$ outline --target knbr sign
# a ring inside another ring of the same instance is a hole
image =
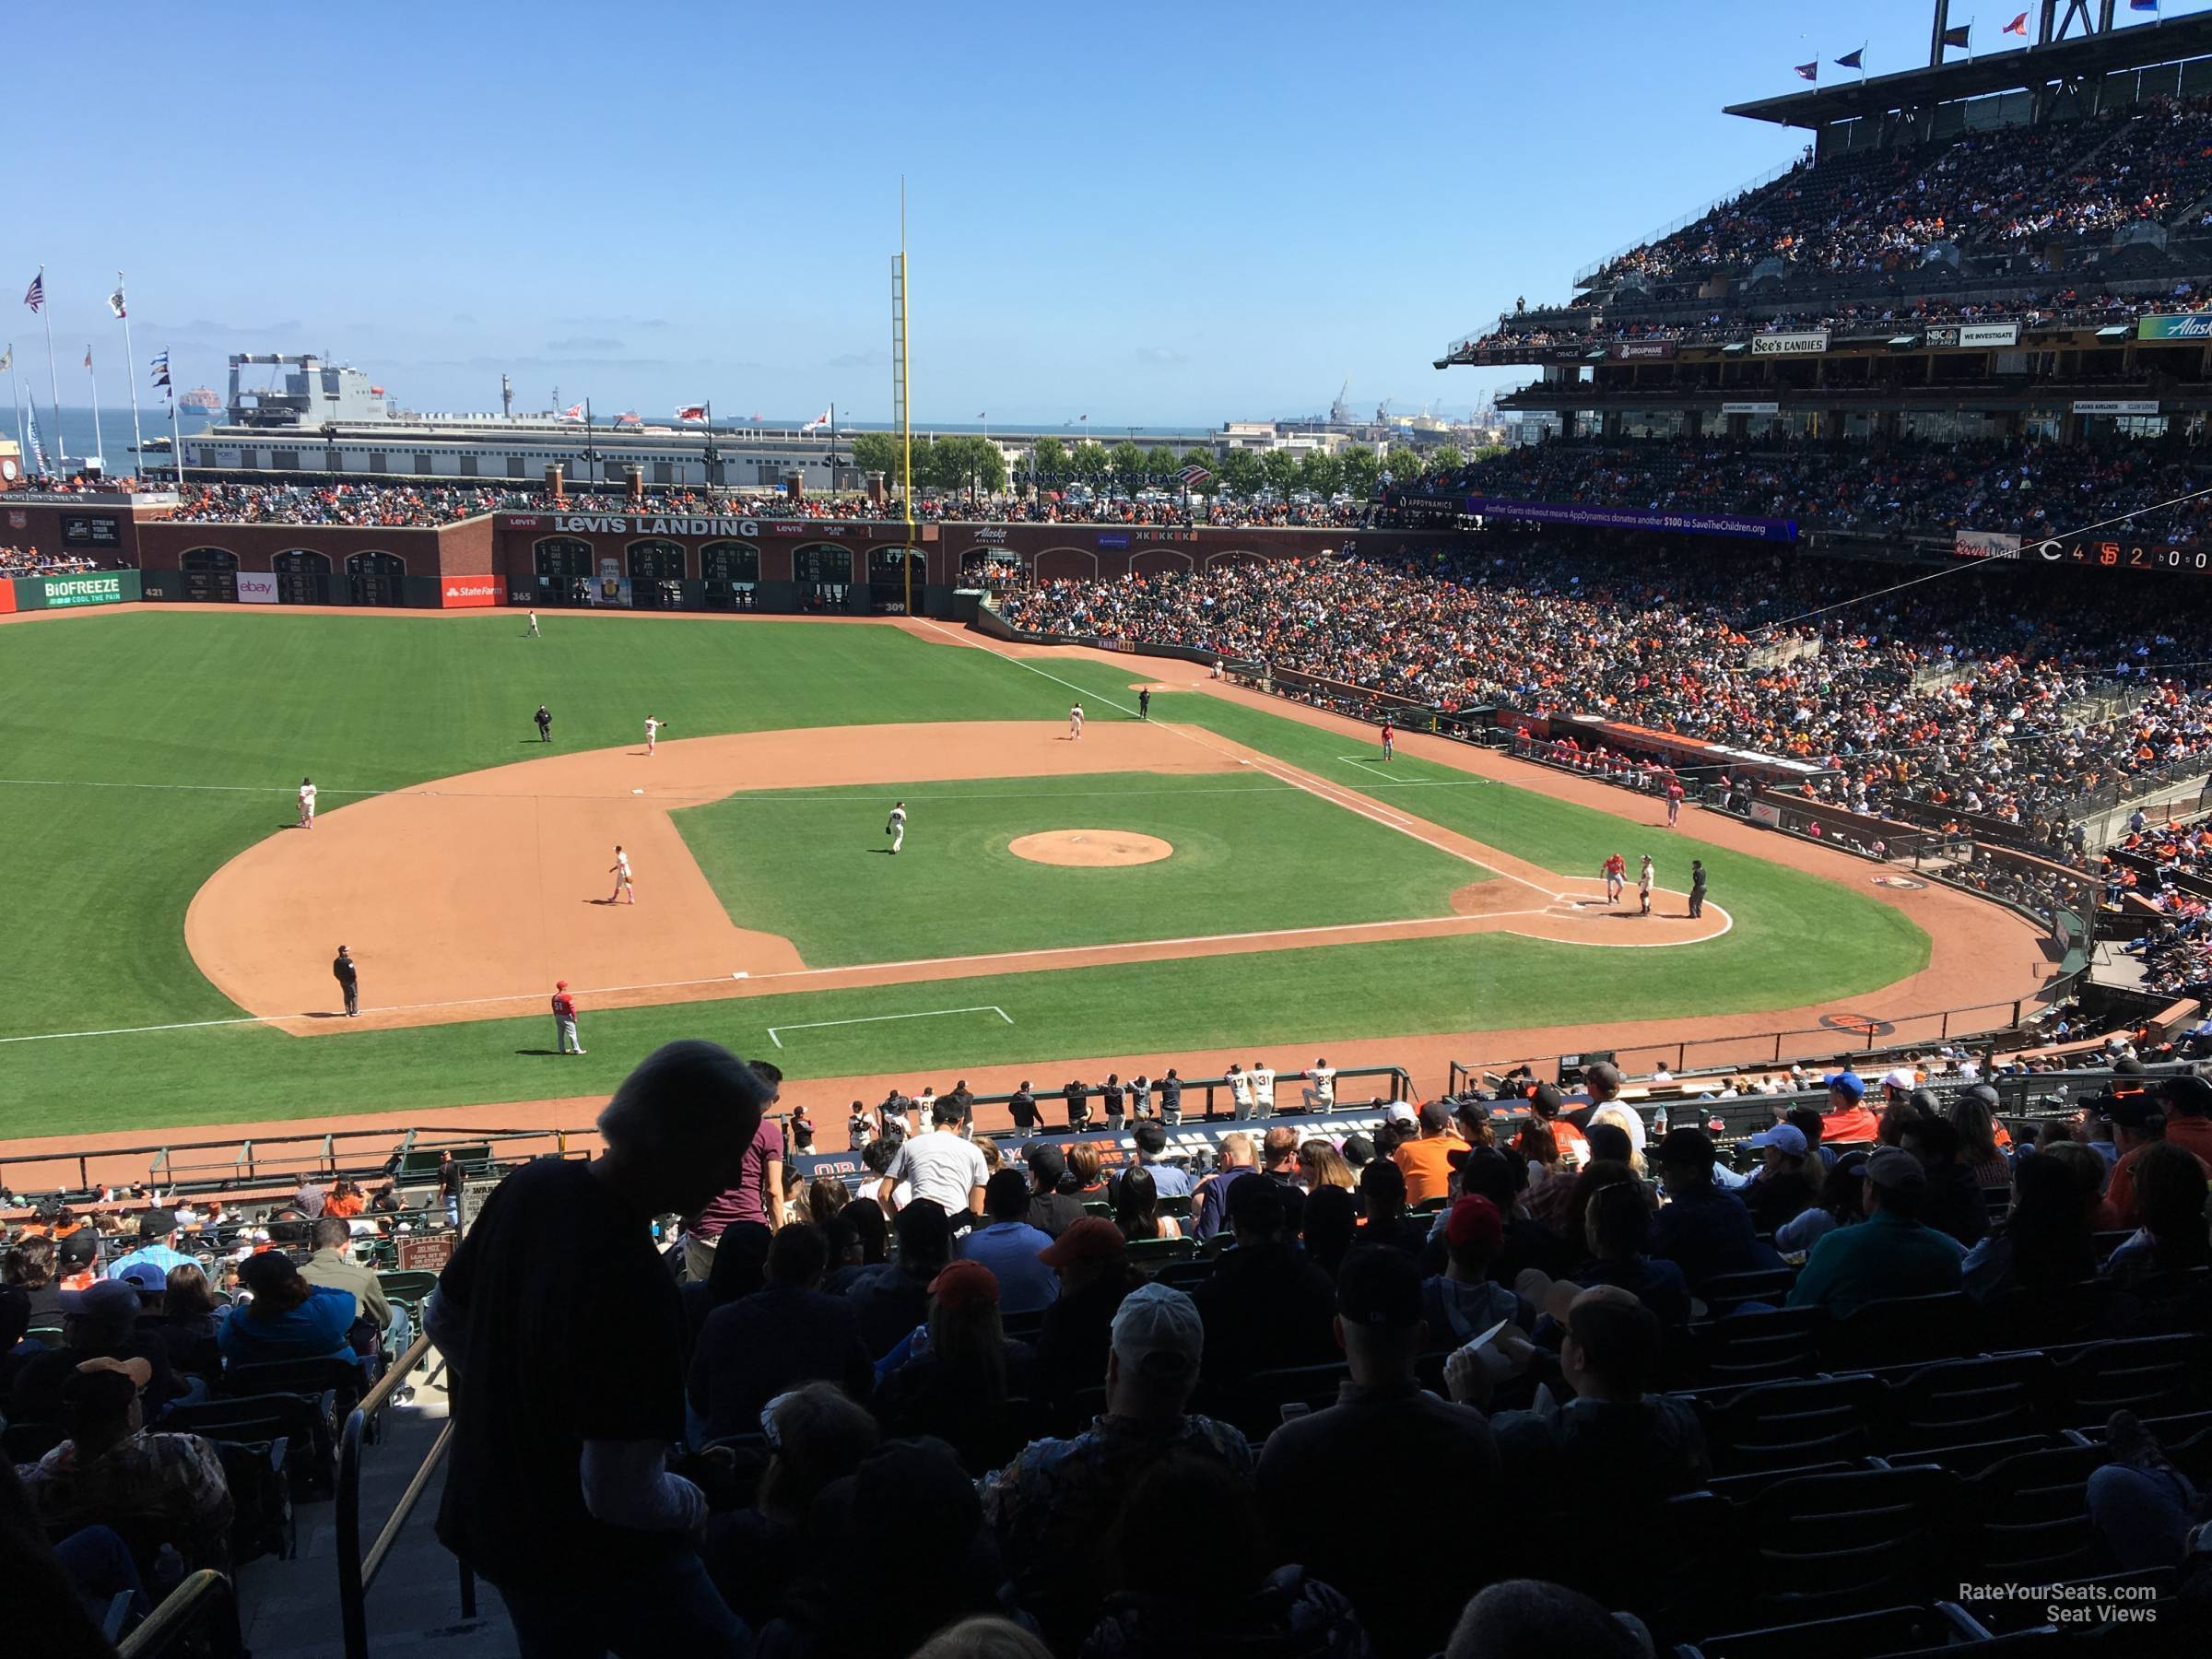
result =
[[[466,608],[497,606],[502,600],[500,579],[492,575],[476,576],[448,576],[441,580],[441,608]]]

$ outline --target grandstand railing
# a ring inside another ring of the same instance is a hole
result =
[[[347,1418],[341,1438],[335,1501],[340,1613],[346,1659],[369,1659],[366,1597],[414,1510],[450,1448],[454,1423],[450,1414],[377,1535],[364,1554],[361,1545],[359,1501],[361,1448],[369,1423],[430,1352],[430,1340],[426,1334],[417,1338]],[[476,1579],[466,1563],[458,1563],[461,1610],[465,1620],[477,1617]]]
[[[180,1195],[248,1196],[278,1194],[311,1175],[318,1180],[374,1180],[398,1169],[408,1152],[427,1154],[450,1147],[489,1145],[504,1155],[524,1159],[544,1149],[566,1154],[568,1131],[544,1129],[421,1127],[399,1131],[387,1124],[373,1128],[99,1149],[18,1153],[0,1160],[0,1190],[21,1194],[57,1193],[73,1201],[88,1200],[105,1187],[147,1185]],[[95,1180],[94,1170],[101,1165],[133,1171],[114,1180]],[[229,1155],[192,1160],[179,1156],[210,1152]]]
[[[1611,1055],[1626,1073],[1651,1072],[1659,1062],[1677,1076],[1769,1070],[1794,1063],[1828,1063],[1844,1055],[1922,1049],[1947,1044],[1977,1044],[2018,1032],[2030,1012],[2070,996],[2087,974],[2087,966],[2053,978],[2033,995],[1912,1014],[1874,1017],[1856,1021],[1839,1014],[1833,1023],[1708,1038],[1689,1038],[1617,1046]],[[1559,1057],[1557,1053],[1450,1064],[1449,1075],[1453,1091],[1484,1074],[1505,1075],[1519,1067],[1554,1065]]]
[[[235,1586],[228,1576],[209,1568],[191,1573],[168,1594],[147,1618],[124,1637],[115,1649],[121,1659],[166,1659],[172,1654],[214,1654],[219,1659],[244,1653]]]

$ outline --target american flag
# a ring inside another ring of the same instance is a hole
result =
[[[1182,468],[1179,476],[1186,487],[1194,487],[1212,477],[1211,471],[1202,466],[1194,464]]]
[[[29,286],[23,302],[35,313],[41,311],[44,302],[43,276],[41,268]]]
[[[676,411],[676,419],[689,422],[704,421],[706,415],[706,406],[702,404],[685,404],[678,406]]]

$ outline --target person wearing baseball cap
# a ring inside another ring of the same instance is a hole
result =
[[[581,1056],[586,1053],[581,1046],[578,1031],[576,1004],[569,990],[569,981],[557,980],[556,990],[551,999],[551,1007],[557,1029],[557,1051],[563,1055],[573,1054]]]
[[[2117,1225],[2133,1229],[2143,1223],[2136,1189],[2137,1172],[2145,1149],[2160,1142],[2175,1145],[2191,1153],[2212,1175],[2212,1155],[2201,1149],[2212,1121],[2175,1102],[2195,1102],[2212,1094],[2212,1084],[2198,1077],[2184,1075],[2160,1079],[2152,1091],[2100,1097],[2098,1113],[2112,1122],[2116,1157],[2106,1190],[2106,1200]]]
[[[1862,1225],[1836,1229],[1816,1242],[1788,1300],[1790,1308],[1818,1307],[1842,1318],[1870,1300],[1941,1293],[1959,1289],[1965,1248],[1959,1241],[1924,1224],[1919,1218],[1929,1190],[1928,1171],[1919,1157],[1903,1147],[1878,1147],[1866,1161],[1863,1202],[1867,1218]]]
[[[1415,1207],[1449,1194],[1452,1168],[1450,1153],[1465,1149],[1465,1144],[1453,1131],[1453,1111],[1451,1101],[1441,1098],[1422,1103],[1418,1112],[1418,1137],[1401,1144],[1391,1156],[1406,1175],[1408,1205]]]
[[[1373,1523],[1375,1515],[1413,1512],[1440,1491],[1477,1509],[1503,1498],[1491,1431],[1480,1412],[1429,1394],[1417,1380],[1416,1365],[1432,1332],[1422,1317],[1424,1288],[1418,1265],[1401,1250],[1367,1245],[1349,1252],[1338,1272],[1334,1331],[1349,1372],[1335,1405],[1288,1420],[1268,1436],[1258,1467],[1257,1494],[1278,1553],[1352,1598],[1378,1653],[1428,1653],[1441,1647],[1468,1592],[1464,1578],[1450,1572],[1408,1572],[1403,1538]]]
[[[981,1261],[954,1261],[931,1280],[926,1350],[915,1352],[918,1343],[909,1343],[903,1361],[897,1351],[885,1359],[873,1406],[888,1438],[935,1435],[950,1443],[971,1476],[988,1473],[1020,1447],[1025,1438],[1006,1409],[1009,1396],[1030,1397],[1034,1359],[1030,1346],[1004,1336],[998,1277]]]
[[[1037,1341],[1036,1397],[1062,1403],[1082,1389],[1097,1387],[1108,1363],[1112,1323],[1124,1296],[1144,1279],[1128,1266],[1126,1241],[1115,1224],[1107,1218],[1082,1216],[1037,1255],[1040,1263],[1058,1276],[1059,1296],[1048,1306]]]
[[[1845,1062],[1839,1071],[1823,1080],[1830,1098],[1822,1129],[1822,1143],[1833,1146],[1856,1142],[1873,1142],[1878,1137],[1879,1115],[1865,1104],[1865,1082]]]
[[[1533,1328],[1535,1312],[1510,1288],[1491,1277],[1505,1241],[1502,1213],[1489,1197],[1469,1193],[1457,1198],[1445,1215],[1446,1269],[1443,1274],[1428,1277],[1422,1285],[1422,1316],[1438,1343],[1454,1346],[1467,1342],[1500,1320],[1511,1320],[1524,1331]]]
[[[1039,1614],[1054,1651],[1073,1651],[1094,1622],[1106,1587],[1083,1565],[1098,1561],[1100,1547],[1137,1480],[1165,1455],[1181,1450],[1220,1458],[1240,1481],[1249,1481],[1254,1465],[1253,1450],[1239,1430],[1185,1409],[1200,1373],[1207,1336],[1198,1309],[1184,1293],[1155,1281],[1129,1291],[1113,1317],[1105,1375],[1105,1409],[1088,1430],[1070,1439],[1033,1441],[982,1486],[984,1521],[995,1535],[1019,1602]]]
[[[1205,1374],[1208,1384],[1231,1384],[1260,1370],[1327,1362],[1336,1351],[1330,1326],[1335,1291],[1326,1273],[1298,1245],[1278,1185],[1263,1175],[1244,1175],[1231,1184],[1229,1196],[1230,1218],[1238,1247],[1218,1257],[1211,1275],[1193,1289],[1192,1298],[1203,1316],[1206,1334]]]
[[[1762,1165],[1740,1193],[1759,1230],[1770,1233],[1818,1202],[1826,1171],[1815,1155],[1812,1165],[1821,1172],[1818,1179],[1806,1169],[1810,1146],[1802,1128],[1783,1121],[1737,1144],[1762,1153]]]
[[[1759,1244],[1751,1214],[1737,1193],[1724,1190],[1714,1183],[1715,1150],[1704,1131],[1686,1125],[1671,1129],[1649,1156],[1659,1172],[1667,1201],[1653,1218],[1648,1253],[1677,1263],[1693,1292],[1709,1278],[1724,1274],[1756,1270],[1779,1265],[1774,1253]]]
[[[139,1288],[125,1280],[100,1279],[82,1290],[64,1291],[57,1300],[63,1317],[63,1347],[22,1359],[6,1399],[6,1418],[14,1422],[53,1421],[62,1416],[64,1386],[82,1363],[96,1359],[144,1362],[149,1369],[148,1408],[157,1414],[188,1391],[175,1374],[165,1343],[155,1334],[136,1328],[142,1305]]]
[[[127,1267],[144,1263],[154,1266],[164,1276],[174,1266],[189,1264],[192,1258],[173,1248],[171,1242],[179,1229],[175,1211],[156,1206],[138,1213],[135,1228],[137,1247],[110,1263],[105,1277],[112,1278],[121,1277]]]
[[[69,1436],[35,1465],[19,1466],[26,1495],[43,1532],[57,1537],[94,1524],[123,1529],[147,1552],[166,1544],[174,1546],[189,1566],[227,1564],[226,1540],[234,1507],[214,1443],[196,1435],[148,1432],[145,1428],[146,1400],[155,1382],[155,1370],[146,1358],[103,1356],[72,1360],[59,1388],[61,1418]]]

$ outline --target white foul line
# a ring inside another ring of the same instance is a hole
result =
[[[767,1028],[772,1044],[781,1050],[783,1046],[779,1033],[783,1030],[812,1029],[984,1012],[994,1012],[1007,1026],[1015,1023],[1004,1009],[994,1004],[970,1007],[907,1013],[776,1026]]]

